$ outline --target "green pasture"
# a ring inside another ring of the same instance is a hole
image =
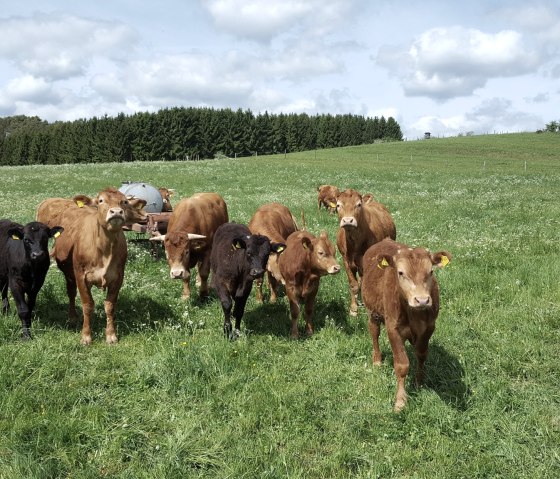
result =
[[[382,330],[383,367],[373,369],[365,310],[355,318],[348,316],[348,288],[345,273],[322,279],[314,319],[316,333],[311,339],[289,340],[288,304],[283,295],[277,304],[257,305],[251,297],[242,325],[243,336],[234,343],[223,339],[221,306],[214,296],[205,303],[195,294],[189,303],[180,300],[181,284],[170,279],[162,253],[155,261],[145,240],[129,232],[129,259],[117,309],[118,345],[111,347],[104,343],[103,293],[97,290],[93,346],[80,347],[78,331],[66,323],[67,299],[62,275],[54,265],[39,296],[31,342],[20,341],[20,323],[13,304],[9,316],[0,318],[0,478],[560,478],[560,135],[514,134],[401,142],[273,156],[202,161],[12,167],[0,167],[0,217],[25,222],[33,220],[37,205],[46,197],[69,197],[78,193],[93,194],[107,186],[119,186],[124,179],[175,188],[174,202],[201,190],[219,192],[228,204],[230,220],[246,224],[258,206],[269,201],[282,202],[316,234],[325,229],[334,242],[338,221],[316,205],[316,186],[326,183],[374,194],[393,213],[400,242],[451,251],[454,260],[437,274],[441,290],[441,310],[430,346],[425,386],[418,389],[408,380],[409,404],[399,415],[391,411],[396,387],[390,347]]]

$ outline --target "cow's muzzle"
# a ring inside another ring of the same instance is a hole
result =
[[[252,268],[251,270],[250,268],[249,274],[253,279],[263,277],[265,270],[262,268]]]
[[[356,218],[352,216],[347,216],[349,217],[343,217],[340,222],[340,227],[346,228],[349,227],[357,227],[357,222]]]

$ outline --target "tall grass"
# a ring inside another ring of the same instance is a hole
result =
[[[37,204],[46,197],[90,193],[129,179],[177,189],[176,201],[197,191],[217,191],[227,200],[231,220],[246,223],[260,203],[282,201],[299,217],[303,208],[307,227],[313,234],[325,229],[334,242],[338,221],[316,207],[316,185],[327,183],[373,193],[394,215],[399,241],[452,252],[454,261],[439,273],[442,308],[430,346],[425,387],[416,390],[408,380],[409,403],[401,415],[391,412],[396,387],[390,347],[382,331],[383,368],[373,369],[365,311],[355,318],[348,316],[348,287],[344,274],[322,279],[315,312],[316,334],[309,340],[289,341],[288,300],[258,306],[251,297],[242,323],[243,337],[234,343],[223,339],[221,310],[218,300],[181,302],[181,285],[169,279],[163,255],[154,262],[148,245],[129,233],[129,259],[117,310],[119,345],[110,348],[103,342],[103,292],[94,291],[97,306],[92,347],[79,346],[79,334],[66,323],[66,295],[62,274],[53,266],[39,296],[31,343],[19,341],[20,327],[15,310],[0,323],[0,478],[97,477],[140,478],[165,477],[288,477],[292,478],[457,477],[552,478],[560,475],[560,375],[558,364],[560,338],[560,202],[560,138],[555,135],[519,134],[406,142],[246,159],[169,163],[12,167],[0,170],[0,216],[23,222],[32,221]]]

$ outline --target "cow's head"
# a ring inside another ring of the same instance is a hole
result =
[[[303,248],[309,252],[313,273],[323,276],[326,274],[337,274],[340,270],[340,266],[336,259],[336,251],[326,232],[322,231],[319,237],[314,237],[302,236],[301,240]]]
[[[144,209],[144,208],[147,203],[146,199],[142,199],[133,197],[128,197],[128,207],[125,207],[125,225],[131,225],[135,223],[141,223],[146,221],[148,217]]]
[[[358,222],[361,220],[363,201],[362,195],[355,190],[351,189],[347,189],[338,195],[336,203],[336,209],[340,222],[340,227],[347,228],[354,228],[358,226]]]
[[[10,239],[23,242],[26,257],[32,261],[41,261],[48,260],[49,255],[48,248],[48,240],[52,237],[58,237],[64,230],[61,226],[57,226],[50,228],[46,225],[42,223],[33,221],[23,226],[18,225],[13,227],[8,230],[8,236]]]
[[[245,256],[245,266],[249,276],[253,279],[259,278],[263,276],[271,252],[279,254],[285,249],[286,245],[283,243],[271,243],[267,236],[258,235],[244,235],[234,238],[232,242],[232,248]]]
[[[109,231],[117,231],[121,229],[123,225],[134,223],[137,218],[145,218],[145,214],[142,209],[145,204],[145,200],[130,199],[121,192],[114,188],[107,188],[99,192],[97,196],[89,201],[85,195],[80,195],[73,197],[74,201],[78,206],[83,207],[87,206],[97,208],[98,221],[101,226]]]
[[[434,279],[433,274],[434,268],[441,268],[447,265],[451,260],[451,256],[448,252],[442,251],[433,254],[423,248],[404,248],[397,251],[396,255],[380,255],[376,258],[377,266],[382,269],[389,268],[393,269],[391,274],[396,275],[396,280],[401,298],[407,303],[410,308],[421,310],[431,308],[432,304],[431,292]]]
[[[174,190],[162,187],[158,189],[158,190],[162,198],[163,204],[162,211],[165,212],[171,212],[173,209],[171,203],[171,198],[174,194]]]
[[[206,236],[202,235],[176,231],[165,234],[150,239],[153,241],[163,241],[167,260],[170,270],[170,277],[173,279],[186,279],[190,278],[190,273],[189,266],[191,253],[200,251],[207,247],[208,241]]]

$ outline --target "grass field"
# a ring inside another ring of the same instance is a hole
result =
[[[117,310],[118,346],[105,345],[102,292],[95,290],[96,315],[93,346],[80,347],[78,331],[66,325],[66,294],[62,274],[52,266],[38,300],[32,342],[20,342],[20,323],[14,310],[0,321],[0,478],[197,478],[560,478],[560,201],[560,135],[515,134],[403,142],[266,157],[201,162],[13,167],[0,168],[0,216],[23,222],[32,221],[37,204],[46,197],[68,197],[80,192],[92,195],[106,186],[119,186],[123,179],[176,188],[175,201],[198,191],[216,191],[226,199],[231,220],[246,224],[258,205],[280,200],[299,217],[303,208],[308,229],[317,235],[324,228],[334,242],[338,221],[316,207],[316,186],[328,183],[372,193],[392,211],[400,242],[451,251],[454,261],[438,273],[442,307],[430,345],[425,386],[416,390],[408,380],[409,404],[401,414],[391,412],[396,387],[390,347],[382,330],[383,367],[373,369],[366,313],[362,308],[357,318],[348,316],[348,289],[345,273],[322,279],[315,312],[315,336],[290,342],[287,299],[258,306],[251,297],[242,325],[243,335],[236,343],[223,339],[221,309],[215,296],[205,304],[196,295],[187,303],[180,301],[181,283],[169,279],[166,261],[151,259],[149,246],[129,235],[129,258]]]

